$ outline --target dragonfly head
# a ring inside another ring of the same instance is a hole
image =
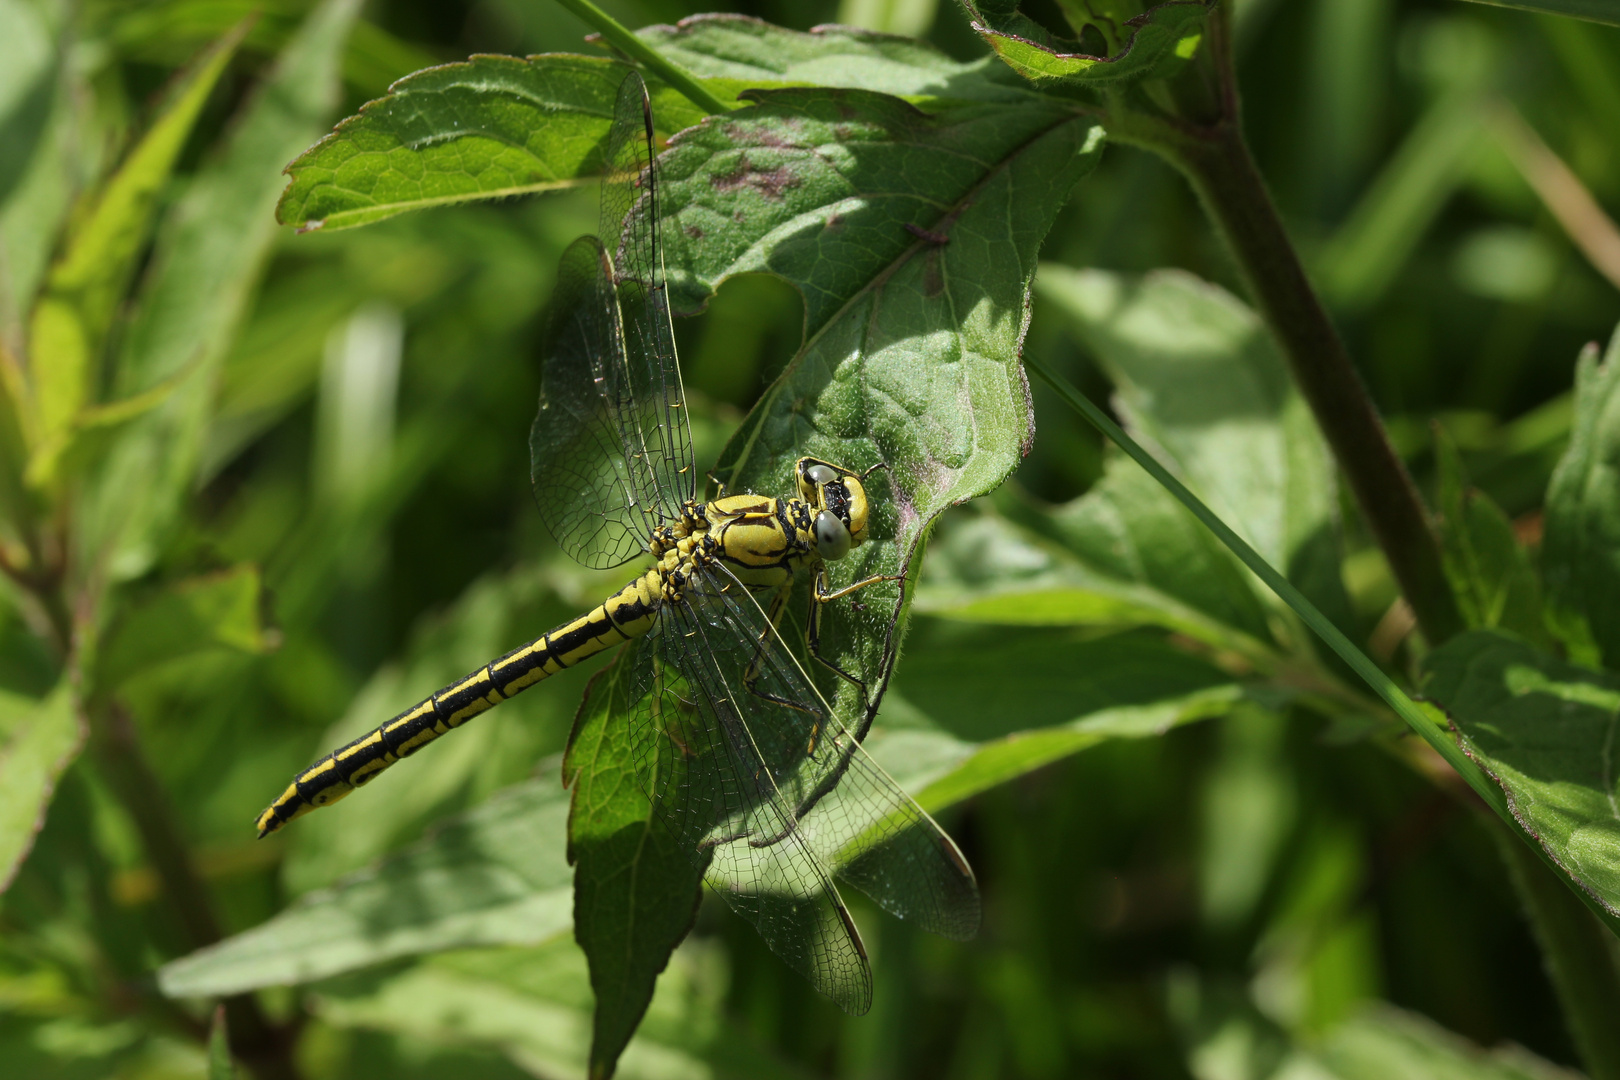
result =
[[[815,511],[813,530],[818,553],[829,562],[841,559],[868,537],[869,501],[862,481],[865,475],[808,456],[799,460],[795,469],[801,498]]]

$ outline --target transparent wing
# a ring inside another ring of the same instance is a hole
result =
[[[755,928],[773,952],[846,1011],[859,1016],[870,1008],[873,987],[869,963],[857,929],[834,885],[770,793],[772,780],[761,773],[760,755],[747,749],[749,736],[729,681],[707,649],[714,632],[685,604],[669,604],[647,646],[658,651],[660,675],[657,691],[647,696],[640,716],[644,782],[660,817],[704,871],[706,882]],[[768,846],[755,846],[760,835],[774,839]]]
[[[813,688],[754,598],[720,565],[715,576],[704,576],[689,592],[697,608],[718,632],[708,635],[718,666],[728,672],[743,667],[758,675],[751,690],[745,686],[743,714],[775,780],[774,790],[790,813],[804,842],[829,872],[860,889],[890,913],[953,940],[969,940],[978,930],[981,907],[974,874],[954,842],[876,763]],[[815,727],[810,745],[797,740],[807,721]],[[797,709],[778,705],[783,700],[801,703]]]
[[[645,539],[655,522],[656,506],[649,506],[651,478],[626,455],[620,433],[622,404],[610,373],[624,366],[610,262],[598,238],[585,235],[569,246],[560,262],[544,349],[540,403],[530,436],[532,486],[542,518],[563,549],[588,567],[603,569],[623,563],[644,549]]]
[[[956,940],[972,936],[979,923],[979,900],[972,872],[952,841],[866,754],[815,695],[743,586],[722,572],[689,582],[686,601],[666,606],[658,639],[664,669],[679,673],[681,692],[669,696],[644,738],[649,789],[661,814],[693,853],[710,852],[706,880],[739,913],[752,922],[773,951],[849,1012],[864,1012],[870,1002],[870,970],[856,929],[831,879],[836,875],[861,889],[892,913]]]
[[[657,183],[650,109],[641,77],[632,71],[621,87],[606,148],[600,240],[587,236],[573,243],[563,256],[545,338],[540,408],[531,432],[531,476],[542,517],[563,548],[589,567],[604,568],[620,564],[641,551],[652,528],[679,515],[681,506],[696,493],[690,438],[665,289],[658,233]]]
[[[632,70],[620,86],[608,149],[608,170],[602,186],[600,232],[613,257],[619,309],[623,316],[624,370],[630,408],[623,416],[626,448],[647,470],[668,517],[673,517],[696,490],[690,432],[673,336],[660,237],[659,184],[650,101],[640,74]]]

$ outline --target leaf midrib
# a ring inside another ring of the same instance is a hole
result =
[[[783,391],[788,377],[832,327],[836,326],[844,316],[876,289],[880,288],[903,266],[920,252],[936,246],[933,242],[918,238],[855,291],[812,333],[806,325],[806,338],[789,365],[754,406],[754,410],[769,410]],[[1056,121],[1037,130],[988,168],[982,177],[949,207],[933,224],[952,221],[974,203],[978,194],[1009,169],[1011,164],[1038,142],[1067,124],[1086,121],[1089,117],[1080,110],[1060,112]],[[738,456],[730,465],[733,477],[748,464],[764,425],[755,424]],[[923,530],[919,529],[907,545],[902,564],[909,564],[914,554],[917,541]],[[789,282],[805,301],[804,292],[798,283]],[[953,337],[960,338],[960,330],[954,330]]]

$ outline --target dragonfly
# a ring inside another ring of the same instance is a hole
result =
[[[256,821],[261,838],[365,785],[401,759],[552,674],[620,645],[627,716],[640,752],[639,773],[658,818],[693,860],[711,889],[758,930],[773,952],[849,1013],[870,1008],[873,981],[867,952],[835,880],[854,886],[891,913],[951,939],[966,940],[978,930],[980,905],[974,873],[956,843],[879,767],[820,691],[782,635],[788,600],[804,578],[811,585],[805,654],[866,695],[863,681],[821,652],[822,611],[864,588],[898,576],[877,576],[834,589],[826,568],[868,540],[874,504],[868,484],[881,463],[861,471],[810,456],[798,459],[789,497],[725,493],[699,502],[690,430],[676,353],[660,243],[659,182],[652,111],[643,79],[633,70],[620,85],[606,145],[599,235],[578,238],[561,256],[543,355],[540,406],[530,434],[531,478],[541,516],[563,550],[588,567],[606,569],[647,557],[652,565],[594,609],[487,663],[305,769]]]

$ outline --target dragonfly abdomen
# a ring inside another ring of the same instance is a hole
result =
[[[309,811],[334,803],[368,782],[391,765],[490,708],[555,673],[651,629],[662,601],[660,573],[653,571],[634,580],[597,608],[502,656],[425,699],[365,735],[332,752],[299,774],[256,821],[261,838]]]

